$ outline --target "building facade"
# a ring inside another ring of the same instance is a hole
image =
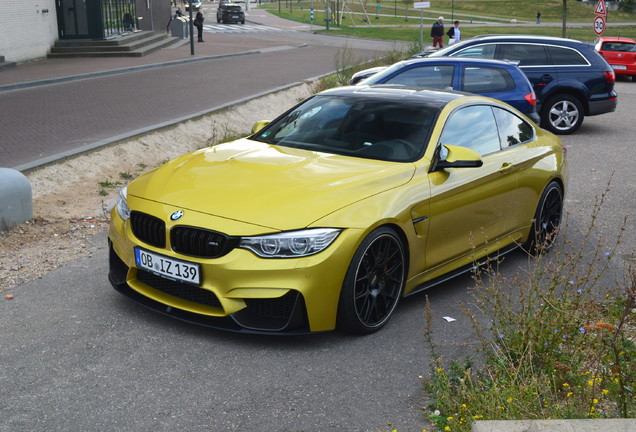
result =
[[[69,39],[106,39],[115,38],[139,30],[164,31],[170,18],[171,10],[169,0],[1,0],[0,5],[0,54],[9,62],[22,62],[45,57],[56,40]]]

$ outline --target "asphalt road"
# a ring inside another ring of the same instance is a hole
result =
[[[199,328],[145,310],[115,292],[107,282],[106,236],[102,233],[87,247],[86,256],[15,290],[16,299],[0,302],[0,431],[217,431],[391,431],[421,431],[426,424],[419,408],[427,403],[418,376],[428,374],[431,358],[424,343],[424,294],[403,300],[391,322],[380,332],[364,337],[352,337],[338,332],[300,337],[268,337],[233,334]],[[593,221],[598,229],[588,243],[591,248],[598,241],[608,248],[619,231],[625,216],[636,214],[636,175],[631,162],[636,127],[632,121],[636,106],[636,83],[622,80],[616,85],[620,99],[617,113],[586,119],[578,134],[562,138],[568,149],[570,181],[566,204],[569,213],[566,236],[577,239],[592,221],[592,207],[609,182],[610,188],[600,213]],[[460,359],[475,352],[470,325],[457,302],[469,300],[470,278],[461,277],[428,291],[433,311],[433,337],[446,359]],[[635,230],[633,220],[629,220],[615,269],[620,272],[625,263],[634,263]],[[501,269],[507,276],[526,266],[527,260],[520,252],[507,257]],[[441,316],[450,316],[458,320],[448,323]]]

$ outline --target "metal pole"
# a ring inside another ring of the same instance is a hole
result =
[[[193,7],[192,6],[192,0],[188,0],[189,4],[189,12],[190,24],[189,22],[190,30],[190,39],[191,55],[194,55],[194,32],[193,28],[194,28],[193,24],[192,11]]]

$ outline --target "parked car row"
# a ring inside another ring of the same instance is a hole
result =
[[[590,116],[613,112],[617,103],[617,95],[614,90],[615,70],[622,70],[622,65],[617,64],[618,69],[613,69],[603,57],[596,52],[591,44],[569,39],[518,35],[493,35],[475,37],[436,51],[426,51],[414,57],[419,58],[433,58],[442,60],[446,57],[492,59],[514,61],[532,84],[536,97],[536,108],[539,114],[541,127],[558,134],[570,134],[576,131],[581,125],[585,116]]]
[[[513,106],[538,124],[540,120],[536,108],[536,96],[528,79],[515,63],[495,60],[464,58],[441,57],[435,58],[412,59],[400,62],[388,67],[376,68],[353,74],[350,84],[387,84],[464,91],[498,99]]]
[[[596,47],[613,67],[589,44],[564,39],[523,36],[487,36],[470,39],[434,53],[359,73],[351,79],[356,85],[332,89],[306,99],[272,121],[257,121],[250,136],[184,155],[140,177],[123,189],[112,212],[109,233],[109,280],[116,290],[155,311],[190,322],[239,332],[296,334],[337,329],[361,335],[381,329],[394,313],[401,297],[407,296],[474,268],[475,264],[519,247],[538,255],[554,246],[562,218],[567,182],[566,152],[555,133],[574,133],[586,116],[612,112],[617,104],[614,70],[630,72],[630,48],[625,40],[600,40]]]

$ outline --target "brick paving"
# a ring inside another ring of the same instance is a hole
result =
[[[314,35],[308,32],[287,32],[287,34],[252,34],[248,35],[208,34],[205,43],[195,43],[195,56],[190,55],[190,44],[164,49],[139,58],[89,58],[47,59],[19,64],[16,68],[0,72],[0,166],[24,170],[132,135],[156,126],[178,121],[252,95],[331,72],[334,68],[334,58],[343,43],[352,47],[357,58],[377,56],[383,50],[391,49],[390,45]],[[288,25],[283,21],[259,11],[260,21],[268,25]],[[73,76],[71,80],[36,86],[31,84]],[[121,73],[101,76],[106,71]]]

